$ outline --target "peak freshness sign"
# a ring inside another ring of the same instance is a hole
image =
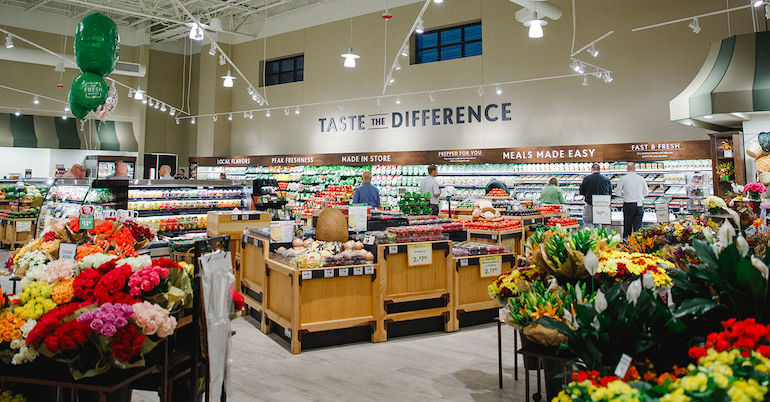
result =
[[[511,121],[511,103],[436,108],[373,114],[323,117],[318,119],[321,133],[338,133],[416,127],[458,125],[488,122]]]

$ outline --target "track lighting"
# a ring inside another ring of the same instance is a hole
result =
[[[753,2],[753,6],[759,8],[757,7],[761,7],[764,3],[764,0],[757,0]]]
[[[143,91],[140,86],[138,89],[134,90],[133,97],[136,100],[143,100],[144,98],[144,91]]]
[[[218,117],[219,116],[216,115],[212,116],[212,118],[213,122],[217,122],[218,118]]]
[[[243,112],[243,117],[244,119],[248,118],[248,112]]]
[[[614,81],[614,80],[609,71],[608,71],[604,73],[603,80],[606,83],[610,83]]]
[[[397,96],[396,99],[395,103],[400,105],[401,103],[400,96]]]
[[[423,34],[424,32],[424,27],[422,19],[420,18],[418,21],[415,31],[417,34]]]
[[[192,117],[190,121],[192,125],[194,125],[196,121],[195,117]]]
[[[543,26],[547,25],[547,21],[539,19],[536,12],[534,14],[534,19],[526,22],[524,24],[525,27],[529,27],[529,33],[528,31],[529,38],[542,38],[544,35]]]
[[[157,101],[155,101],[154,107],[156,110],[159,109],[160,105],[159,107],[159,102]]]
[[[381,97],[377,97],[377,105],[380,106],[382,105],[382,101]]]
[[[150,107],[154,106],[153,105],[153,100],[152,98],[148,98],[147,101],[147,105]]]
[[[401,51],[401,56],[405,57],[409,57],[409,46],[405,44]]]
[[[65,72],[64,62],[61,60],[58,61],[55,67],[55,72],[61,73]]]
[[[161,104],[160,110],[161,112],[165,112],[167,110],[166,105],[164,102],[163,104]]]
[[[296,115],[299,115],[300,113],[300,107],[296,107],[295,112]]]
[[[589,86],[588,77],[587,75],[583,75],[582,86],[586,87]]]
[[[180,122],[179,118],[176,118],[175,121],[178,126],[180,123]]]
[[[484,95],[484,90],[483,86],[479,86],[477,90],[477,92],[480,97]]]
[[[17,117],[21,115],[21,109],[17,109],[15,113],[14,113]]]
[[[337,106],[340,111],[344,110],[344,107],[342,103],[338,103]]]
[[[223,54],[220,54],[219,59],[219,65],[224,65],[226,64],[226,60]]]
[[[288,107],[284,109],[284,113],[287,117],[288,116],[290,112],[289,113],[289,109]]]
[[[6,37],[5,43],[5,47],[9,49],[14,47],[14,45],[11,34],[8,34]]]
[[[349,68],[355,68],[356,66],[356,59],[360,58],[360,56],[354,53],[352,47],[350,47],[347,53],[345,53],[341,55],[344,59],[344,64],[343,62],[344,67]]]
[[[233,117],[232,113],[229,113],[228,116],[228,120],[231,121],[232,121]]]
[[[175,116],[176,112],[175,108],[171,107],[169,113],[169,114],[173,116],[174,114]]]
[[[142,104],[145,104],[145,106],[148,102],[147,98],[143,98],[142,100]]]
[[[428,96],[430,101],[433,102],[435,101],[436,97],[435,98],[435,94],[434,92],[430,92]]]
[[[443,0],[434,0],[434,4],[442,4],[443,2]]]
[[[68,118],[69,117],[65,114],[63,115],[62,116],[62,120],[67,120]]]
[[[133,98],[134,93],[133,89],[129,89],[128,92],[128,96],[129,98]]]
[[[501,86],[498,84],[496,87],[496,93],[497,95],[501,95],[503,91],[502,90]]]
[[[270,109],[267,109],[265,115],[266,117],[270,117],[271,115]]]
[[[392,75],[392,73],[389,73],[388,76],[387,81],[388,85],[392,85],[395,81],[395,80]]]
[[[216,49],[213,43],[212,43],[208,52],[209,55],[214,56],[216,55]]]
[[[396,58],[395,62],[395,66],[394,67],[396,71],[401,70],[402,67],[401,66],[397,58]]]
[[[70,108],[68,104],[66,106],[65,104],[64,110],[65,112],[69,112],[70,110]]]
[[[591,44],[591,46],[586,50],[588,54],[595,58],[598,57],[599,53],[599,51],[595,48],[595,44]]]
[[[189,38],[193,40],[200,41],[204,39],[204,32],[201,26],[197,23],[193,23],[189,34]]]
[[[36,94],[33,98],[33,104],[37,104],[36,105],[40,103],[39,98]]]
[[[692,29],[693,33],[697,34],[701,31],[701,27],[700,27],[698,18],[694,18],[693,21],[687,26],[690,27]]]
[[[223,80],[223,87],[228,88],[232,88],[234,84],[234,80],[237,78],[233,76],[232,77],[231,72],[229,68],[228,71],[226,75],[221,77]]]

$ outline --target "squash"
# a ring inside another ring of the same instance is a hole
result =
[[[324,208],[319,215],[316,226],[316,239],[322,241],[329,241],[344,242],[348,241],[348,225],[347,220],[342,212],[335,208]]]

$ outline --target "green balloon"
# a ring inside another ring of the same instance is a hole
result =
[[[72,90],[69,95],[69,102],[70,110],[75,117],[82,120],[89,113],[89,109],[81,105],[74,100]]]
[[[70,91],[70,100],[72,100],[88,109],[94,109],[105,102],[108,95],[109,88],[104,79],[97,74],[85,72],[78,76],[73,82]]]
[[[96,13],[87,16],[81,20],[76,29],[74,45],[76,62],[81,71],[93,73],[103,76],[107,76],[114,70],[119,54],[119,36],[115,22],[104,14]]]

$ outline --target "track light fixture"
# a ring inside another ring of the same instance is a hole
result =
[[[270,116],[271,118],[271,114],[270,109],[267,109],[265,115],[265,116],[269,118]]]
[[[193,126],[196,122],[196,121],[195,117],[192,117],[190,121]]]
[[[218,117],[219,116],[216,115],[212,116],[212,118],[213,122],[217,122],[218,118]]]
[[[588,75],[583,75],[582,86],[586,87],[589,86]]]
[[[603,81],[606,83],[610,83],[614,81],[614,79],[609,71],[608,71],[603,74]]]
[[[176,114],[176,109],[172,107],[171,106],[169,113],[169,114],[173,116],[174,115]]]
[[[395,81],[395,80],[392,75],[392,73],[389,73],[388,78],[387,76],[387,81],[388,85],[392,85]]]
[[[418,21],[415,31],[417,34],[423,34],[424,32],[424,27],[422,19],[420,18]]]
[[[145,105],[148,103],[148,99],[146,97],[142,99],[142,104],[146,104]]]
[[[588,54],[595,58],[599,56],[599,51],[596,49],[595,44],[591,44],[591,46],[586,50]]]
[[[688,27],[689,27],[692,29],[693,33],[698,34],[701,30],[701,25],[700,27],[698,18],[693,18],[692,22],[689,25],[688,23]]]
[[[400,105],[401,103],[400,96],[397,96],[395,102],[395,103]]]
[[[300,106],[296,107],[295,112],[296,115],[299,115],[300,113],[300,107],[298,107]]]
[[[179,118],[176,118],[175,121],[178,126],[180,123],[180,122]]]
[[[395,64],[395,66],[394,67],[396,71],[401,70],[402,67],[401,67],[400,63],[396,57]]]
[[[243,112],[243,117],[244,119],[248,118],[248,112]]]
[[[161,112],[166,112],[167,108],[166,109],[166,104],[164,103],[162,103],[160,109]]]
[[[214,56],[216,55],[216,49],[213,43],[212,43],[208,52],[209,55]]]
[[[442,4],[444,0],[434,0],[434,4]]]
[[[147,101],[147,105],[150,107],[154,106],[153,105],[153,100],[152,98],[148,98]]]
[[[65,114],[61,116],[62,120],[67,120],[68,118],[69,117]]]
[[[8,34],[6,37],[5,43],[5,47],[9,49],[14,47],[14,45],[11,34]]]
[[[477,92],[480,97],[484,95],[484,90],[483,86],[479,86],[477,90]]]
[[[496,87],[496,93],[497,95],[501,95],[503,91],[502,90],[501,86],[498,84]]]
[[[428,96],[430,101],[433,102],[435,101],[436,97],[435,98],[435,94],[434,92],[430,92]]]
[[[16,115],[17,117],[21,115],[21,109],[17,109],[15,113],[14,112],[15,117]]]
[[[231,121],[232,121],[233,117],[232,113],[229,113],[228,116],[228,120]]]
[[[65,112],[69,112],[70,110],[70,108],[68,104],[66,106],[65,104],[64,110]]]
[[[144,98],[144,91],[140,89],[142,88],[140,87],[137,88],[139,89],[134,90],[133,94],[133,98],[136,100],[143,100]]]
[[[40,103],[39,98],[36,94],[33,98],[33,104],[37,105],[38,104]]]
[[[226,60],[223,54],[220,54],[219,59],[219,65],[224,65],[226,64]]]
[[[765,4],[765,1],[763,0],[757,0],[753,2],[753,6],[757,8],[760,7]]]
[[[133,89],[129,89],[128,92],[128,96],[129,98],[133,98],[134,93]]]
[[[154,106],[155,109],[159,109],[160,106],[158,105],[160,104],[159,101],[156,100]]]
[[[405,57],[409,57],[409,47],[407,43],[402,49],[401,52],[401,56]]]
[[[284,113],[287,117],[288,116],[290,112],[288,107],[286,108],[284,108]]]

